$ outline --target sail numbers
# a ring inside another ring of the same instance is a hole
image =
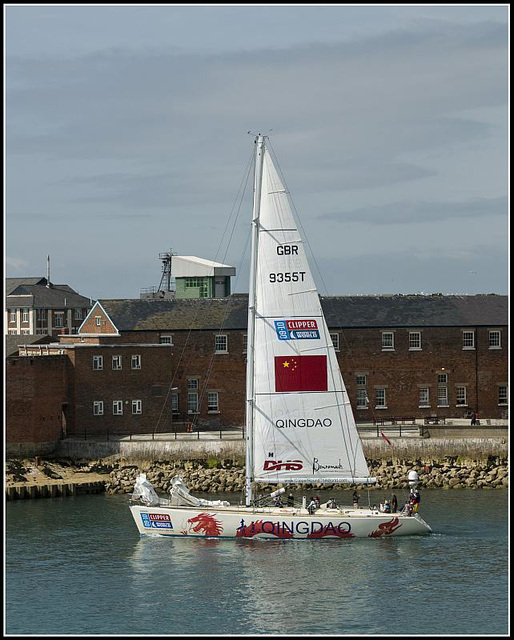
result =
[[[280,255],[298,255],[298,245],[278,245],[277,248],[277,254]]]
[[[269,275],[271,283],[292,282],[304,282],[306,271],[294,271],[292,272],[284,272],[270,273]]]

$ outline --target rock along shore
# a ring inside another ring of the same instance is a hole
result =
[[[50,484],[61,481],[70,482],[103,481],[108,494],[131,493],[138,473],[146,473],[148,479],[159,493],[168,494],[173,476],[180,475],[192,493],[197,492],[219,493],[224,492],[242,492],[244,484],[244,466],[242,462],[228,459],[186,460],[141,462],[137,464],[127,464],[122,461],[74,461],[52,458],[37,460],[8,459],[6,469],[6,487],[39,484]],[[451,456],[438,460],[367,460],[371,475],[377,478],[377,483],[369,486],[370,490],[400,489],[408,487],[407,475],[412,470],[418,471],[422,488],[463,489],[504,489],[508,487],[508,460],[502,456],[488,456],[480,460]],[[307,492],[311,489],[348,490],[349,485],[329,485],[320,483],[312,485],[288,485],[288,489]],[[260,485],[262,492],[275,490],[277,485]]]
[[[371,475],[377,477],[377,483],[369,487],[373,490],[408,488],[407,478],[409,471],[416,470],[420,477],[422,488],[458,489],[460,488],[487,489],[508,488],[508,464],[506,460],[491,456],[481,461],[452,459],[424,461],[368,461]],[[244,465],[236,466],[233,460],[211,461],[188,460],[190,461],[154,462],[145,466],[132,465],[120,466],[112,471],[106,486],[107,493],[127,493],[132,491],[136,476],[142,472],[146,473],[147,478],[158,492],[169,493],[173,476],[180,475],[191,492],[242,492],[244,484]],[[312,485],[288,485],[288,489],[306,491],[310,489],[343,490],[348,489],[348,485],[329,485],[320,483]],[[275,490],[277,485],[261,485],[262,492]]]

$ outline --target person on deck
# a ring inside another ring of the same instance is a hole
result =
[[[391,504],[391,509],[392,513],[396,513],[398,509],[398,503],[397,498],[395,494],[392,495]]]
[[[358,509],[359,507],[359,499],[360,497],[356,489],[353,494],[353,505],[355,509]]]
[[[420,494],[418,490],[414,489],[411,495],[412,506],[414,513],[418,512],[419,507],[420,503]]]
[[[312,515],[316,510],[316,502],[314,498],[315,497],[311,497],[310,503],[307,506],[308,513]]]
[[[280,495],[273,498],[274,506],[279,507],[279,508],[283,507],[283,503]]]

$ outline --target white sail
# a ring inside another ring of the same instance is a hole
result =
[[[252,481],[269,483],[306,482],[364,482],[371,481],[348,397],[300,235],[293,216],[288,195],[264,144],[255,273],[255,318],[253,378],[252,455]]]

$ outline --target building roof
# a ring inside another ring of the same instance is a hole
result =
[[[5,287],[6,293],[6,307],[22,307],[35,308],[62,309],[66,307],[73,308],[89,308],[92,300],[79,294],[68,285],[64,284],[52,284],[47,288],[47,278],[42,278],[7,278]]]
[[[19,346],[23,345],[48,344],[52,339],[52,337],[48,335],[30,334],[32,335],[5,335],[5,357],[18,356]]]
[[[331,329],[358,328],[368,328],[468,326],[502,326],[508,324],[508,296],[491,294],[470,296],[462,295],[448,296],[436,295],[344,296],[325,296],[320,298],[328,325]],[[173,300],[157,301],[133,299],[103,300],[99,301],[119,331],[166,330],[246,330],[248,294],[235,294],[226,298],[185,300]]]
[[[188,277],[232,276],[236,273],[235,268],[228,265],[194,256],[174,256],[172,258],[172,270],[173,276],[177,278]]]

